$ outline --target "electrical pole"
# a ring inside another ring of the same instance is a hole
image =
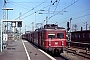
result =
[[[32,31],[34,31],[34,22],[30,23],[32,24]]]
[[[36,27],[36,11],[35,13],[35,23],[34,23]]]
[[[48,24],[48,15],[46,18],[46,24]]]
[[[77,29],[77,25],[75,23],[75,27],[74,25],[75,28],[75,32]]]
[[[20,40],[21,32],[21,28],[20,26],[19,38]],[[19,15],[19,21],[21,16],[21,11]]]
[[[70,42],[71,40],[71,22],[72,18],[70,18]]]
[[[7,11],[3,10],[3,20],[6,20],[6,12]],[[6,8],[6,0],[4,0],[4,3],[3,8]],[[7,25],[5,23],[5,30],[4,31],[6,35],[6,29]]]
[[[87,29],[87,25],[88,25],[86,21],[86,31]]]
[[[25,26],[25,34],[26,32],[26,24]]]
[[[6,12],[7,11],[3,10],[3,20],[7,19],[6,18]],[[6,0],[4,0],[4,3],[3,8],[6,8]]]
[[[35,25],[36,23],[36,11],[35,13]]]

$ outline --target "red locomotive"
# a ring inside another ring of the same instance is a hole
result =
[[[57,26],[59,25],[51,24],[48,24],[44,25],[44,28],[40,28],[35,30],[35,31],[22,35],[22,37],[28,40],[39,47],[45,50],[46,51],[48,51],[52,53],[59,53],[59,55],[62,51],[63,53],[63,50],[66,46],[66,32],[65,28],[59,27]]]

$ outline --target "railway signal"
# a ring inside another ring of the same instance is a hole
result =
[[[19,21],[17,26],[20,27],[22,27],[22,21]]]
[[[68,21],[67,23],[67,31],[69,31],[70,30],[69,23]]]

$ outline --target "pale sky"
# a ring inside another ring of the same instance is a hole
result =
[[[82,26],[84,28],[85,28],[85,24],[83,24],[87,22],[88,26],[90,25],[90,0],[5,0],[7,1],[6,8],[13,8],[13,10],[12,11],[8,11],[8,19],[13,20],[14,20],[20,16],[20,12],[22,16],[20,18],[23,22],[22,32],[23,31],[25,30],[25,24],[26,26],[26,30],[32,30],[32,24],[31,24],[32,22],[37,23],[41,23],[45,24],[44,20],[46,20],[47,15],[49,19],[50,18],[49,20],[48,18],[48,23],[56,23],[56,21],[58,25],[66,28],[67,26],[67,22],[71,20],[69,19],[72,18],[72,21],[71,22],[73,27],[73,24],[77,24],[78,28],[78,29]],[[0,0],[0,5],[1,3],[0,8],[0,14],[1,12],[0,17],[1,21],[3,18],[3,10],[2,12],[3,4],[3,0]],[[40,10],[44,10],[45,11],[40,11]],[[44,14],[39,14],[39,13],[43,13]],[[35,14],[36,11],[36,16]]]

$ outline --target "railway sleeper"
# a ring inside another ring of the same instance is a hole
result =
[[[72,53],[79,56],[90,59],[90,54],[82,53],[84,52],[79,52],[77,53],[76,51],[72,50],[67,50],[67,53]]]

